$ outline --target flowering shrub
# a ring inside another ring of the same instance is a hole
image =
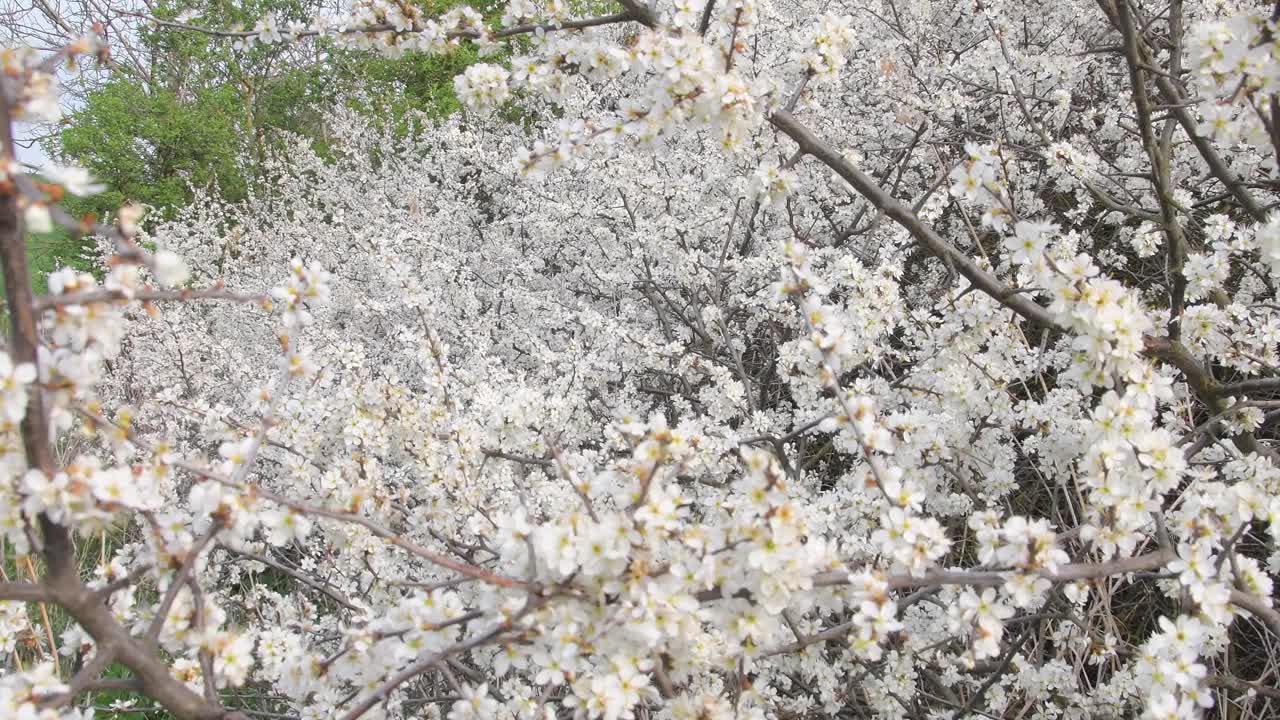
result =
[[[239,205],[204,196],[170,222],[143,233],[136,207],[107,227],[68,217],[56,205],[63,192],[93,192],[92,179],[65,167],[38,180],[6,156],[0,229],[12,337],[0,365],[4,405],[0,530],[26,576],[0,585],[0,639],[10,661],[0,681],[0,709],[14,717],[83,718],[98,690],[129,688],[180,718],[632,718],[957,717],[1112,718],[1272,717],[1276,712],[1280,490],[1275,428],[1280,222],[1273,216],[1280,48],[1274,16],[1224,2],[854,3],[846,16],[809,3],[622,3],[618,13],[580,18],[564,4],[514,1],[494,29],[466,8],[432,19],[410,4],[360,3],[349,15],[283,29],[267,17],[252,31],[209,30],[244,44],[326,37],[379,52],[441,52],[466,41],[490,50],[515,37],[509,62],[472,65],[455,85],[469,110],[399,142],[337,114],[338,157],[322,161],[299,142],[267,167],[274,191]],[[49,277],[50,296],[32,297],[21,242],[22,217],[98,234],[105,261],[102,277],[66,270]],[[52,112],[50,63],[99,48],[92,37],[49,61],[23,51],[4,55],[2,120]],[[110,529],[127,540],[83,567],[74,546]],[[56,636],[46,606],[61,606],[72,621]],[[520,102],[524,125],[495,110]]]

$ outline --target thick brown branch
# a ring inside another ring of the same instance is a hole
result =
[[[1228,408],[1223,396],[1222,387],[1181,342],[1165,337],[1153,337],[1149,336],[1144,338],[1145,352],[1149,355],[1172,365],[1181,371],[1192,391],[1200,401],[1206,405],[1212,414],[1217,415],[1225,412]],[[1259,446],[1253,434],[1246,431],[1233,438],[1233,442],[1242,453],[1265,452],[1265,449]]]
[[[175,716],[184,720],[247,720],[242,714],[227,711],[218,704],[207,701],[171,675],[168,664],[157,656],[146,643],[134,638],[116,619],[97,593],[87,589],[74,577],[60,578],[53,588],[54,597],[95,641],[103,652],[108,647],[115,653],[117,660],[133,672],[145,694],[155,700]]]
[[[1238,590],[1232,590],[1231,595],[1232,604],[1249,612],[1267,625],[1276,637],[1280,639],[1280,612],[1270,606],[1261,598],[1255,595]]]
[[[1168,143],[1157,142],[1150,98],[1146,88],[1144,59],[1141,55],[1139,31],[1134,27],[1127,2],[1122,0],[1114,5],[1114,20],[1123,37],[1124,55],[1129,72],[1129,80],[1143,147],[1151,166],[1150,178],[1160,209],[1160,224],[1166,239],[1166,270],[1168,277],[1170,319],[1168,325],[1168,334],[1175,342],[1181,338],[1181,316],[1184,310],[1186,281],[1183,271],[1187,250],[1187,242],[1178,217],[1178,209],[1172,195],[1170,149]]]
[[[0,582],[0,601],[37,602],[43,602],[49,600],[50,596],[46,588],[37,584],[18,582]]]
[[[1280,391],[1280,378],[1254,378],[1228,383],[1219,384],[1216,389],[1221,396],[1248,395]]]
[[[168,665],[143,643],[133,638],[104,602],[101,594],[86,587],[79,578],[72,541],[68,530],[42,515],[39,519],[47,573],[41,582],[51,600],[58,603],[95,640],[100,652],[111,653],[134,673],[145,693],[182,720],[245,720],[240,713],[229,713],[216,702],[207,702],[171,675]],[[26,254],[25,239],[15,186],[6,188],[0,187],[0,262],[3,266],[6,297],[12,331],[9,352],[14,362],[36,364],[39,338]],[[30,389],[26,415],[20,426],[28,465],[51,475],[55,470],[44,400],[37,384]],[[0,93],[0,160],[13,156],[10,109]]]

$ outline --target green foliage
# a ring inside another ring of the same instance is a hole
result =
[[[109,189],[89,199],[71,198],[65,205],[70,212],[108,218],[124,203],[140,202],[154,207],[150,219],[162,219],[190,201],[193,188],[213,190],[232,202],[244,198],[261,180],[258,169],[282,131],[307,137],[322,157],[330,155],[325,119],[330,108],[342,101],[403,136],[413,132],[415,116],[442,117],[462,109],[452,86],[454,77],[481,58],[469,43],[442,57],[410,53],[395,59],[341,50],[324,41],[236,48],[229,40],[160,28],[141,31],[138,38],[149,59],[147,75],[123,71],[88,96],[47,151],[86,168]],[[189,22],[208,27],[249,27],[266,13],[273,13],[281,23],[314,15],[321,9],[321,0],[160,0],[151,12],[167,20],[193,9],[199,13]],[[33,249],[42,255],[33,265],[33,279],[43,292],[46,273],[63,265],[84,266],[79,242],[62,236],[35,239]],[[496,26],[504,0],[483,0],[468,3]],[[440,15],[459,4],[458,0],[416,0],[430,16]],[[578,0],[580,13],[608,12],[608,0]],[[502,63],[504,54],[486,60]],[[507,112],[523,112],[513,103]]]
[[[260,141],[271,127],[301,132],[321,98],[310,98],[307,85],[318,85],[292,47],[257,45],[237,50],[231,43],[199,33],[154,29],[140,32],[140,41],[151,57],[147,77],[123,72],[88,96],[60,136],[54,152],[86,166],[111,189],[75,208],[104,216],[129,200],[156,206],[161,217],[190,200],[190,187],[212,187],[232,201],[243,198],[253,175],[252,164]],[[250,0],[246,2],[165,0],[153,10],[159,18],[172,18],[189,9],[199,9],[198,22],[213,27],[243,26],[270,11],[283,19],[302,18],[315,9],[298,0]]]
[[[453,90],[453,78],[479,59],[477,49],[466,44],[447,56],[431,56],[413,53],[395,59],[335,49],[322,40],[300,46],[255,44],[238,50],[231,42],[199,33],[154,29],[141,33],[142,45],[151,53],[152,65],[146,78],[122,73],[88,96],[83,107],[73,114],[51,151],[85,166],[111,188],[104,194],[72,205],[70,209],[106,217],[124,202],[139,201],[155,207],[159,218],[191,200],[191,187],[214,189],[230,200],[242,199],[257,178],[256,167],[280,130],[311,138],[321,155],[328,154],[324,114],[343,98],[352,98],[352,108],[392,125],[398,133],[410,133],[412,110],[437,118],[458,111],[461,106]],[[201,13],[191,22],[211,27],[248,27],[269,11],[281,21],[306,18],[319,8],[312,0],[216,0],[204,4],[188,0],[165,0],[154,9],[159,18],[173,18],[193,8]],[[498,0],[470,3],[495,24],[504,4]],[[459,3],[453,0],[421,0],[429,14],[439,15]]]
[[[575,17],[589,17],[605,15],[612,13],[619,12],[622,8],[613,0],[569,0],[568,6]]]
[[[96,271],[95,263],[84,256],[85,246],[81,239],[73,236],[64,229],[56,227],[51,233],[29,234],[27,241],[27,254],[29,275],[34,293],[38,295],[48,293],[47,280],[49,273],[63,267],[72,267],[87,272]],[[0,308],[0,334],[7,334],[10,329],[7,305]],[[0,295],[3,295],[5,283],[0,277]]]
[[[83,272],[93,272],[96,268],[94,262],[83,255],[84,247],[81,239],[73,236],[64,229],[55,227],[54,232],[28,235],[27,255],[33,290],[37,294],[44,294],[48,292],[47,281],[48,274],[62,267],[72,267]]]
[[[244,196],[245,184],[237,159],[239,130],[233,119],[238,110],[239,100],[229,88],[202,89],[185,101],[167,89],[149,89],[126,79],[114,80],[92,95],[84,108],[73,115],[61,138],[63,152],[90,170],[108,189],[97,196],[75,203],[75,209],[106,216],[127,202],[143,202],[165,211],[189,201],[188,182],[200,188],[212,185],[232,200]]]
[[[434,117],[446,116],[462,108],[454,92],[453,78],[478,59],[478,52],[472,46],[465,46],[450,54],[442,56],[427,56],[413,52],[397,59],[344,53],[338,63],[336,75],[348,87],[364,87],[366,96],[377,101],[358,104],[356,108],[395,123],[402,123],[409,110],[420,111]]]

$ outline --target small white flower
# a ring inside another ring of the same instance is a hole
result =
[[[264,530],[268,533],[268,542],[276,546],[287,545],[295,541],[301,541],[309,534],[312,524],[310,519],[294,512],[291,508],[283,508],[264,511],[261,515]]]
[[[284,41],[284,35],[274,14],[269,13],[262,18],[258,20],[254,27],[254,32],[257,33],[257,39],[264,44],[272,44]]]
[[[14,366],[8,353],[0,352],[0,398],[3,402],[2,412],[5,419],[12,423],[20,422],[25,416],[28,400],[27,386],[34,382],[37,374],[34,365],[25,363]]]
[[[53,226],[51,214],[48,207],[42,203],[37,202],[29,205],[25,208],[24,217],[27,230],[34,233],[47,233],[53,231]]]
[[[106,188],[104,184],[94,182],[87,169],[74,166],[63,166],[52,163],[41,171],[43,175],[51,181],[63,186],[68,192],[81,197],[97,194]]]
[[[781,203],[793,190],[797,183],[796,174],[790,170],[781,168],[775,164],[769,163],[758,168],[752,178],[751,185],[752,192],[760,198],[763,205],[775,205]]]
[[[460,100],[470,109],[474,111],[490,109],[499,105],[509,97],[509,72],[496,64],[478,63],[468,67],[464,73],[455,78],[455,90]]]
[[[160,250],[155,253],[153,261],[153,268],[156,279],[160,284],[172,287],[179,286],[186,282],[190,274],[187,265],[176,253],[166,250]]]

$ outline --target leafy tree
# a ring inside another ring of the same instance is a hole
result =
[[[197,89],[184,100],[173,89],[147,88],[126,78],[113,80],[89,96],[86,107],[74,114],[60,138],[63,154],[86,167],[111,189],[84,202],[86,209],[104,217],[129,202],[141,202],[167,211],[190,201],[189,185],[211,189],[230,199],[244,198],[246,186],[240,159],[242,136],[236,118],[242,108],[240,96],[230,88]]]
[[[111,191],[79,205],[102,216],[129,200],[152,205],[164,215],[191,200],[191,188],[210,188],[229,199],[242,199],[255,180],[264,155],[280,131],[309,137],[322,152],[326,141],[325,120],[334,103],[344,102],[395,126],[401,135],[411,130],[404,120],[411,110],[438,117],[461,108],[454,94],[453,78],[478,57],[474,48],[466,47],[445,57],[413,53],[390,59],[333,48],[329,42],[306,48],[258,43],[240,48],[230,41],[199,34],[140,28],[138,45],[152,60],[143,73],[129,68],[86,96],[82,107],[69,117],[52,150],[83,165],[111,186]],[[281,23],[303,17],[316,7],[302,0],[191,2],[181,0],[158,4],[153,11],[157,18],[195,20],[214,26],[243,26],[270,12]],[[423,7],[428,12],[443,12],[449,4],[434,2]]]

